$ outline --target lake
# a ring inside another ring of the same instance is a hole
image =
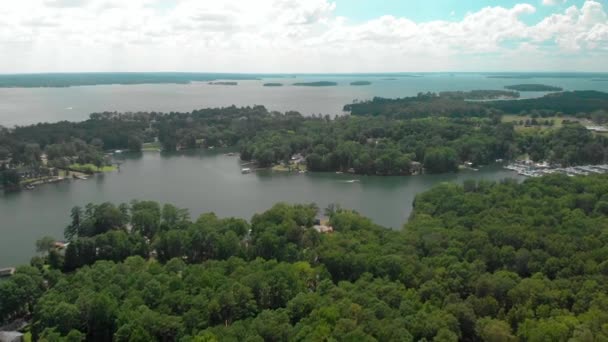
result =
[[[332,203],[339,203],[342,207],[356,210],[384,226],[399,229],[406,221],[410,213],[415,195],[441,182],[461,182],[467,179],[477,179],[498,180],[506,178],[520,178],[516,174],[496,166],[486,167],[477,172],[466,171],[456,174],[428,175],[401,177],[358,176],[328,173],[288,174],[267,171],[242,175],[239,157],[226,156],[218,151],[204,151],[200,150],[173,154],[148,152],[138,155],[125,155],[121,170],[97,176],[87,180],[75,180],[41,186],[34,190],[0,195],[0,216],[2,220],[2,237],[0,241],[0,267],[12,266],[28,262],[35,252],[35,241],[46,234],[61,240],[64,227],[70,222],[69,213],[72,206],[109,201],[117,204],[135,199],[155,200],[161,203],[171,203],[190,210],[191,216],[195,218],[202,213],[213,212],[222,217],[238,217],[250,219],[252,215],[268,209],[277,202],[300,203],[316,203],[321,209]]]
[[[502,89],[507,85],[526,83],[537,83],[562,87],[566,90],[591,90],[608,91],[608,82],[593,82],[593,76],[586,78],[552,78],[510,79],[490,78],[482,74],[460,73],[439,73],[435,74],[424,74],[420,77],[396,77],[392,80],[387,80],[388,76],[342,75],[300,75],[290,78],[267,77],[259,80],[238,81],[238,86],[210,85],[205,82],[196,82],[189,84],[96,85],[61,88],[0,88],[0,125],[10,126],[65,120],[77,121],[88,118],[89,113],[107,111],[153,111],[166,112],[175,111],[188,112],[199,108],[230,106],[264,105],[271,110],[283,111],[296,110],[306,115],[317,114],[340,115],[344,105],[356,100],[370,99],[375,96],[391,98],[413,96],[420,92],[431,92],[486,89]],[[339,86],[325,87],[296,87],[292,83],[326,81],[337,82]],[[522,99],[546,94],[541,92],[521,92]],[[351,86],[350,82],[361,80],[373,82],[368,86]],[[284,83],[284,87],[264,87],[263,84],[271,82]]]
[[[146,153],[140,156],[126,157],[121,171],[97,176],[85,181],[75,181],[43,186],[31,191],[0,195],[0,267],[26,263],[34,253],[34,242],[45,234],[60,239],[69,220],[69,211],[73,206],[108,201],[118,203],[138,199],[149,199],[190,209],[193,218],[204,212],[214,212],[223,217],[234,216],[248,219],[255,213],[264,211],[277,202],[304,203],[316,202],[321,209],[332,203],[340,203],[343,207],[354,209],[371,218],[377,223],[392,228],[400,228],[409,216],[414,196],[440,182],[450,181],[457,182],[472,178],[494,180],[517,176],[512,172],[496,167],[487,167],[478,172],[466,171],[457,174],[431,175],[408,177],[360,177],[322,173],[298,175],[265,172],[241,175],[238,158],[202,151],[178,154]],[[591,90],[608,91],[608,82],[593,82],[592,77],[512,79],[490,78],[483,74],[465,73],[438,73],[412,77],[397,77],[393,80],[386,80],[391,76],[349,75],[299,75],[295,77],[265,77],[259,80],[238,81],[238,86],[210,85],[206,83],[78,86],[65,88],[0,88],[0,125],[10,126],[64,120],[84,120],[91,112],[114,111],[187,111],[200,108],[236,105],[243,106],[260,104],[277,111],[297,110],[306,115],[319,114],[340,115],[345,104],[378,96],[393,97],[415,96],[418,92],[488,89],[501,89],[508,84],[537,83],[562,87],[566,90]],[[339,86],[325,87],[295,87],[293,82],[336,81]],[[373,83],[368,86],[350,86],[350,81],[365,80]],[[284,83],[284,87],[263,87],[268,82]],[[522,97],[527,98],[546,94],[522,92]],[[350,183],[353,178],[359,182]]]

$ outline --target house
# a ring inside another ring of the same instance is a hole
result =
[[[318,232],[323,234],[324,233],[329,233],[333,232],[333,228],[332,226],[322,225],[314,225],[313,228]]]
[[[422,173],[422,169],[423,169],[422,165],[420,162],[412,161],[410,164],[410,170],[411,174],[416,175]]]
[[[0,160],[0,167],[4,167],[8,169],[9,169],[11,164],[12,158],[7,158],[9,159]]]
[[[66,249],[69,244],[69,242],[57,241],[55,242],[54,243],[54,247],[59,250]]]
[[[608,132],[608,128],[603,126],[596,125],[592,125],[590,126],[586,126],[587,129],[594,132],[603,133]]]
[[[306,163],[306,159],[302,155],[298,153],[299,154],[294,154],[291,158],[291,162],[294,164],[304,164]]]
[[[21,333],[17,331],[0,331],[0,342],[20,342],[24,341],[24,335]]]
[[[16,271],[15,268],[9,267],[11,268],[4,268],[0,269],[0,278],[4,277],[8,277],[12,276],[15,272]]]

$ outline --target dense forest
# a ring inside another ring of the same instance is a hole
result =
[[[313,205],[278,205],[248,221],[205,214],[192,221],[186,210],[143,200],[117,206],[109,203],[73,208],[65,236],[71,242],[63,254],[46,238],[36,244],[41,254],[0,285],[0,320],[30,317],[33,339],[44,341],[276,341],[299,340],[400,341],[599,341],[608,339],[608,260],[608,176],[571,177],[554,175],[518,183],[507,180],[498,183],[466,181],[464,185],[442,184],[416,198],[411,219],[399,232],[380,227],[356,213],[333,205],[324,210],[334,231],[323,235],[313,228],[319,210]]]
[[[49,162],[44,166],[63,168],[73,163],[101,165],[107,162],[103,152],[119,150],[139,151],[148,143],[168,151],[197,148],[228,147],[239,148],[243,160],[256,162],[258,168],[282,164],[290,166],[295,158],[311,171],[337,171],[374,175],[408,175],[423,172],[432,173],[453,172],[466,162],[475,165],[486,165],[498,159],[511,160],[524,155],[538,161],[546,160],[556,164],[567,165],[600,163],[608,160],[608,140],[605,136],[593,134],[573,120],[550,130],[530,131],[516,131],[514,122],[501,122],[502,111],[488,106],[486,102],[472,102],[463,100],[467,96],[500,96],[501,92],[479,93],[446,92],[439,94],[421,94],[417,97],[393,100],[375,99],[369,102],[352,105],[353,115],[333,118],[318,116],[305,117],[296,112],[270,112],[264,106],[214,108],[198,110],[188,113],[93,113],[88,121],[47,123],[0,130],[0,161],[10,157],[11,164],[21,168],[40,170],[43,154]],[[0,162],[0,177],[5,184],[15,181],[14,170],[3,170],[5,164]],[[590,114],[577,114],[592,117],[599,122],[606,117],[606,111],[597,111]],[[532,116],[540,118],[553,112],[546,110],[531,110]],[[606,105],[593,97],[587,105],[596,108]],[[511,100],[488,103],[510,104]],[[386,115],[385,110],[395,114]]]
[[[608,93],[593,91],[573,91],[548,94],[540,98],[513,100],[489,101],[480,102],[466,101],[462,98],[456,98],[434,93],[421,93],[414,97],[391,99],[377,97],[371,100],[346,105],[344,109],[354,115],[378,115],[401,118],[412,118],[434,116],[461,117],[489,117],[501,113],[516,114],[536,112],[543,116],[554,116],[558,113],[573,116],[579,114],[585,117],[590,117],[594,112],[602,111],[604,117],[608,116]],[[450,94],[454,92],[447,92],[443,94]],[[470,93],[476,94],[476,90]]]
[[[550,92],[563,91],[563,88],[541,84],[519,84],[515,85],[505,86],[505,89],[515,90],[517,91],[540,92]]]

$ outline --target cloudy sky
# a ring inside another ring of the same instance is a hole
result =
[[[430,1],[398,0],[78,0],[3,0],[0,9],[0,73],[99,71],[280,72],[509,71],[608,71],[608,0],[434,0]]]

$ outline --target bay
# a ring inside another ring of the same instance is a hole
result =
[[[188,208],[193,219],[206,212],[214,212],[221,217],[238,217],[250,219],[252,215],[268,209],[278,202],[297,203],[315,203],[322,209],[331,203],[339,203],[342,207],[356,210],[369,217],[377,224],[396,229],[401,228],[409,216],[415,195],[441,182],[462,182],[466,179],[484,180],[498,180],[506,178],[519,178],[516,174],[496,166],[486,167],[477,172],[465,171],[455,174],[427,175],[404,177],[355,176],[346,174],[324,173],[312,173],[302,174],[263,172],[242,175],[239,157],[227,156],[218,151],[199,151],[178,153],[160,153],[148,152],[138,155],[125,155],[120,171],[99,175],[87,180],[75,180],[41,186],[34,190],[0,195],[1,236],[0,241],[0,267],[12,266],[28,262],[35,253],[35,240],[47,235],[61,240],[64,228],[69,222],[69,211],[73,206],[110,201],[117,204],[137,199],[171,203],[183,208]]]

